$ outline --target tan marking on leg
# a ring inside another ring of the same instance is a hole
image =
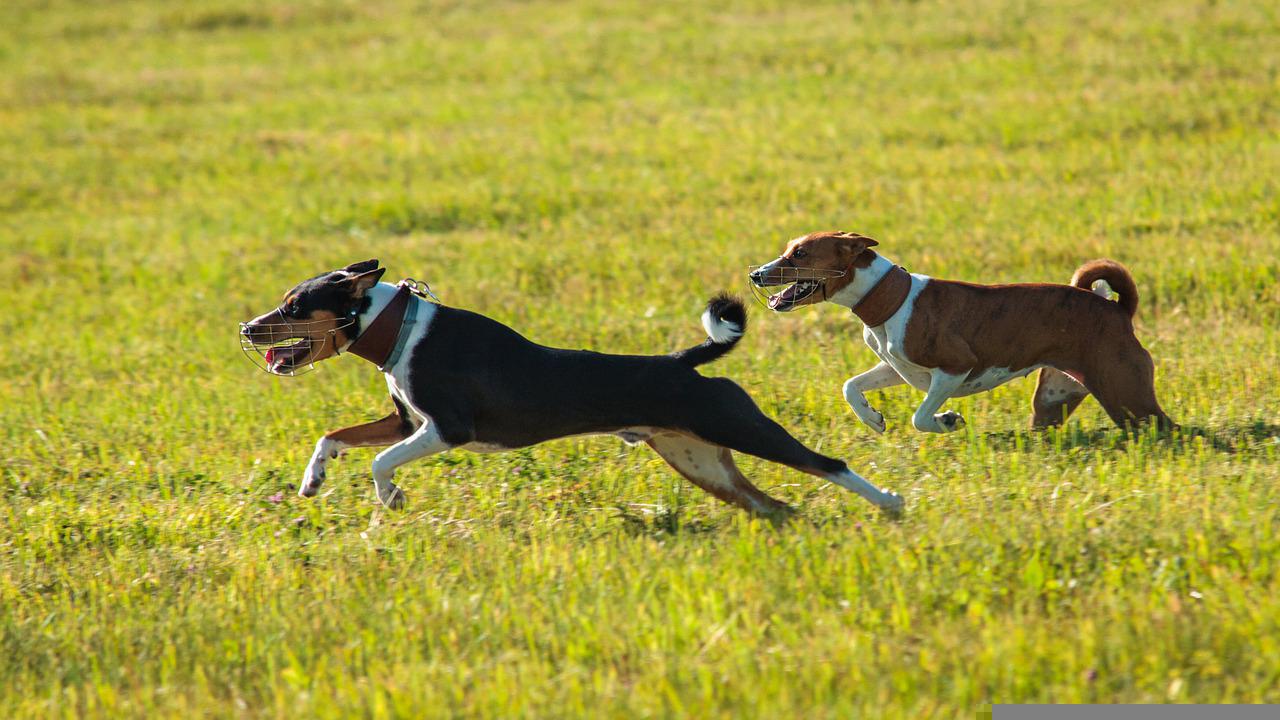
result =
[[[329,460],[334,459],[345,449],[355,447],[386,446],[401,441],[410,434],[405,431],[406,423],[396,411],[383,418],[373,422],[332,431],[323,436],[317,443],[315,450],[305,470],[299,489],[299,494],[305,497],[313,497],[318,491],[326,478],[326,467]]]
[[[1088,390],[1070,375],[1053,368],[1043,368],[1040,372],[1033,400],[1033,413],[1031,424],[1033,428],[1046,428],[1061,425],[1089,394]]]
[[[737,468],[728,449],[686,435],[675,433],[661,433],[646,441],[662,458],[686,479],[723,501],[771,518],[779,518],[794,511],[789,506],[770,497],[751,484]]]
[[[379,420],[361,425],[353,426],[329,432],[324,437],[350,447],[363,447],[389,445],[404,439],[409,433],[405,432],[406,423],[396,411]]]

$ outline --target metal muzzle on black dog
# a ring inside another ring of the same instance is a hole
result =
[[[275,314],[280,318],[280,322],[264,322],[252,321],[240,324],[239,336],[241,349],[254,365],[273,375],[293,377],[311,372],[315,367],[313,359],[322,353],[326,343],[332,342],[336,352],[336,332],[354,324],[354,318],[330,327],[326,327],[317,341],[315,335],[320,325],[330,325],[331,320],[310,321],[291,323],[278,309]],[[298,362],[299,358],[305,358],[307,362]]]

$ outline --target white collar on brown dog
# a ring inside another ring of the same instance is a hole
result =
[[[893,262],[875,252],[875,258],[868,267],[855,269],[852,281],[831,296],[829,301],[851,309],[857,306],[864,298],[895,266]]]

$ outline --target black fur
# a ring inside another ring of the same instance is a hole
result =
[[[672,357],[694,367],[714,361],[730,352],[744,335],[747,328],[747,317],[745,305],[740,299],[722,293],[708,301],[706,310],[714,318],[736,325],[738,329],[738,336],[729,342],[717,343],[709,337],[704,343],[694,347],[672,353]]]

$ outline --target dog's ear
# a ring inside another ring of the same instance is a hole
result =
[[[842,232],[835,235],[837,242],[837,246],[840,252],[851,258],[856,258],[865,250],[879,244],[874,239],[852,232]]]
[[[358,298],[362,297],[368,289],[374,286],[380,279],[387,269],[383,268],[378,268],[341,280],[342,284],[346,286],[353,297]]]
[[[343,271],[354,274],[358,274],[365,273],[378,268],[380,262],[376,259],[371,259],[365,261],[354,263],[343,268]]]

